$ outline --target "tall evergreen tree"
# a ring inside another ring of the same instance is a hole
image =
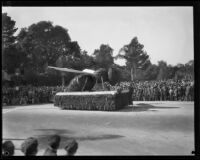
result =
[[[2,13],[2,45],[3,49],[6,49],[7,48],[15,42],[16,38],[14,35],[14,34],[17,30],[16,26],[15,28],[15,24],[16,22],[15,21],[11,19],[11,17],[6,14],[8,13]]]
[[[15,38],[14,34],[17,30],[17,28],[15,26],[15,21],[11,19],[11,17],[6,14],[8,13],[2,13],[2,68],[6,70],[10,73],[12,73],[14,69],[13,67],[16,67],[17,65],[15,61],[16,59],[17,54],[16,49],[15,43],[16,37]]]
[[[126,60],[126,64],[127,66],[130,70],[131,76],[131,80],[133,81],[136,77],[137,79],[137,69],[146,69],[150,63],[149,56],[146,51],[143,50],[144,46],[138,42],[138,38],[136,37],[134,37],[128,45],[124,45],[120,50],[118,56],[117,54],[116,58],[121,58]]]

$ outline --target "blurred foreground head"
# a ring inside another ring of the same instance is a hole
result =
[[[67,141],[64,149],[66,150],[68,156],[73,156],[76,152],[78,148],[78,144],[75,139],[71,139]]]
[[[38,148],[38,143],[37,139],[33,137],[30,137],[26,139],[21,145],[21,150],[24,154],[26,156],[34,156],[36,155],[38,151],[37,146]]]
[[[15,147],[12,141],[5,141],[2,146],[2,155],[5,156],[13,156],[14,154]]]
[[[49,137],[48,142],[49,146],[53,149],[55,149],[55,150],[59,148],[61,137],[58,135],[53,135]]]
[[[50,136],[48,140],[48,145],[49,145],[46,149],[43,155],[46,156],[57,156],[57,149],[59,148],[61,137],[60,136],[55,134],[55,135]]]

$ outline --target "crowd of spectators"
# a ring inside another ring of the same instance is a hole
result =
[[[107,90],[114,90],[121,89],[121,90],[133,88],[132,100],[135,101],[194,101],[194,82],[189,80],[183,80],[179,81],[171,80],[168,80],[164,81],[146,81],[140,82],[142,81],[134,82],[123,82],[119,83],[114,86],[112,86],[108,83],[105,84]]]
[[[114,86],[112,86],[107,82],[104,83],[104,89],[100,83],[99,87],[94,87],[93,91],[94,90],[116,90],[121,89],[121,90],[133,88],[132,100],[135,101],[193,101],[194,99],[194,82],[192,81],[185,80],[177,81],[172,80],[168,80],[164,81],[149,81],[127,82],[122,82],[118,83]],[[52,103],[54,100],[54,96],[57,92],[61,92],[66,90],[66,88],[59,86],[42,86],[38,87],[34,86],[19,86],[10,88],[6,87],[2,87],[2,97],[3,105],[24,105],[31,104]]]
[[[2,99],[3,105],[20,105],[35,104],[48,103],[52,103],[54,98],[54,95],[58,92],[60,92],[64,90],[63,87],[59,86],[54,87],[46,86],[42,86],[38,87],[34,86],[18,86],[16,87],[11,87],[13,88],[7,87],[2,87],[2,91],[3,95]]]
[[[21,152],[26,156],[36,156],[38,152],[38,147],[39,143],[36,137],[28,137],[21,145]],[[62,138],[58,135],[51,135],[48,139],[48,143],[46,148],[43,154],[45,156],[57,156],[57,151],[60,145],[61,139]],[[78,147],[78,144],[76,140],[74,139],[70,139],[65,142],[65,144],[64,149],[66,153],[65,155],[68,156],[74,156],[77,151]],[[15,152],[15,147],[12,141],[4,141],[2,145],[2,155],[5,156],[14,156]]]

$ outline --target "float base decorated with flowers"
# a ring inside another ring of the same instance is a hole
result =
[[[129,91],[130,90],[125,90],[120,92],[114,91],[104,91],[84,92],[60,92],[55,95],[54,107],[55,106],[62,108],[60,109],[77,110],[92,110],[111,111],[118,110],[123,108],[128,105],[132,103],[131,99],[131,95]]]

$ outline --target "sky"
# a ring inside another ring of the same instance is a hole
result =
[[[113,56],[117,55],[119,51],[124,45],[129,44],[134,37],[138,37],[139,42],[144,45],[144,49],[150,57],[150,59],[153,64],[157,64],[158,61],[163,60],[167,62],[167,64],[175,65],[179,63],[186,63],[190,60],[194,59],[193,25],[193,7],[2,7],[2,13],[7,12],[12,19],[16,21],[16,27],[18,28],[17,35],[21,28],[28,27],[32,24],[41,21],[49,21],[53,22],[53,25],[59,25],[67,29],[72,41],[78,41],[79,44],[82,50],[86,50],[90,56],[94,51],[94,50],[99,48],[101,44],[108,44],[113,50]],[[116,63],[123,66],[125,61],[117,60]]]

